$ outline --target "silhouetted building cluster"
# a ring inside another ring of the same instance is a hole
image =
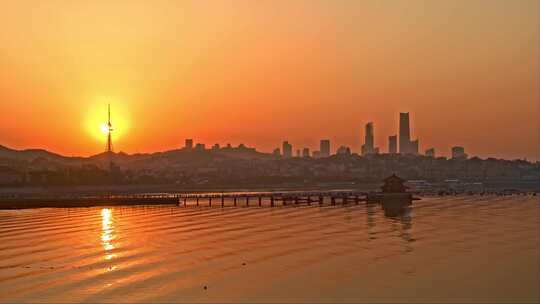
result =
[[[419,180],[439,182],[450,180],[457,180],[465,182],[479,182],[501,186],[512,185],[527,185],[538,188],[540,184],[540,162],[534,163],[522,160],[481,159],[476,157],[470,158],[461,157],[449,158],[404,154],[375,154],[365,157],[352,153],[349,147],[342,146],[337,149],[337,154],[322,158],[304,157],[285,158],[271,154],[258,152],[253,148],[242,145],[235,147],[229,145],[217,149],[197,150],[182,149],[150,154],[138,154],[130,155],[119,153],[97,155],[89,158],[73,158],[49,155],[22,158],[17,153],[12,157],[0,156],[0,186],[56,186],[79,185],[132,184],[166,184],[181,187],[241,187],[324,186],[357,183],[376,183],[394,173],[407,180]],[[115,165],[110,167],[109,157],[112,157]]]
[[[376,182],[394,173],[408,180],[426,180],[431,181],[454,180],[525,183],[540,183],[540,162],[535,163],[519,160],[482,159],[475,157],[469,159],[464,147],[456,146],[451,148],[451,158],[437,157],[434,148],[427,149],[424,156],[418,155],[418,140],[411,140],[409,114],[400,112],[399,135],[389,136],[389,154],[381,154],[375,144],[374,123],[368,122],[365,126],[364,143],[361,150],[362,156],[352,152],[348,146],[338,146],[335,155],[331,154],[331,142],[327,139],[320,140],[319,150],[311,152],[309,148],[297,149],[293,158],[293,145],[286,140],[271,153],[262,153],[242,144],[234,147],[229,144],[223,147],[216,143],[209,149],[202,143],[194,143],[193,139],[186,139],[184,148],[159,153],[130,155],[110,151],[88,158],[76,158],[64,157],[41,150],[25,153],[0,146],[0,186],[44,185],[48,186],[65,185],[138,184],[173,184],[183,186],[211,186],[292,185],[350,182]]]
[[[399,135],[392,135],[388,137],[388,154],[406,154],[419,155],[419,139],[411,140],[410,121],[410,117],[409,113],[400,113],[399,118]],[[380,153],[380,149],[375,146],[374,122],[368,122],[365,126],[364,143],[361,147],[361,155],[365,156]],[[314,151],[310,156],[309,149],[304,154],[306,148],[303,150],[297,149],[296,157],[305,157],[322,158],[331,156],[330,144],[330,140],[326,139],[320,140],[320,150]],[[293,149],[292,145],[288,141],[284,141],[282,146],[282,150],[276,149],[273,153],[275,156],[280,155],[285,158],[291,158]],[[425,155],[431,157],[435,157],[435,148],[430,148],[425,151]],[[346,154],[347,152],[346,147],[341,150],[341,147],[336,150],[336,154]],[[454,147],[452,150],[452,155],[454,155]],[[352,152],[349,147],[349,153],[353,153]]]

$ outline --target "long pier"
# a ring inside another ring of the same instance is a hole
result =
[[[13,197],[0,197],[0,209],[54,208],[92,207],[97,206],[121,206],[144,205],[176,205],[184,207],[274,207],[292,205],[332,205],[353,203],[357,204],[367,200],[367,193],[359,191],[290,191],[286,192],[245,192],[223,193],[201,193],[179,194],[114,195],[98,196],[85,196]]]
[[[269,207],[304,204],[309,205],[318,204],[316,205],[330,204],[330,205],[365,202],[367,198],[367,193],[358,191],[328,191],[324,192],[312,191],[304,192],[266,192],[242,193],[182,194],[178,196],[180,206],[206,206],[210,207],[217,206],[225,207],[230,206],[237,207],[239,206],[250,207]]]

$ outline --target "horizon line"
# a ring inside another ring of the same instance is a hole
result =
[[[113,151],[103,151],[95,154],[83,155],[68,155],[43,148],[38,147],[24,148],[14,148],[1,144],[0,143],[0,148],[2,148],[16,152],[35,151],[42,151],[62,157],[69,158],[90,158],[104,154],[112,153],[116,155],[120,154],[124,154],[128,156],[148,154],[149,155],[157,153],[164,153],[168,152],[185,150],[188,148],[183,147],[147,152],[126,152],[121,150],[117,152]],[[512,161],[526,161],[531,163],[540,162],[540,159],[530,159],[526,157],[522,158],[515,158],[511,159],[502,157],[488,156],[473,155],[466,158],[468,160],[473,158],[477,158],[483,160],[492,159]],[[420,153],[416,154],[406,153],[391,153],[387,152],[364,155],[352,151],[350,155],[356,155],[361,157],[377,155],[386,155],[407,156],[428,157],[427,155]],[[253,149],[254,152],[268,155],[272,155],[272,152],[266,152],[258,150],[256,147],[252,147],[245,144],[240,144],[236,146],[231,145],[230,149],[238,149],[242,145],[247,149]],[[201,151],[192,148],[191,151],[197,152],[212,152],[213,148],[206,148]],[[454,159],[450,156],[440,155],[433,158],[435,159],[439,158]],[[328,156],[319,158],[326,158],[331,156],[338,155],[337,153],[332,153]],[[298,157],[294,155],[290,158],[305,158],[302,156]],[[229,148],[226,146],[220,146],[220,149]],[[315,158],[311,154],[309,158]]]

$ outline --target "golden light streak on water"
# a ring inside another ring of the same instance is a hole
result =
[[[115,248],[111,241],[114,239],[114,226],[112,218],[112,211],[106,208],[101,210],[102,224],[102,229],[101,240],[105,251],[110,251]],[[108,260],[114,255],[107,254]]]

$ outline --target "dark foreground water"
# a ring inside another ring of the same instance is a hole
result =
[[[540,302],[540,200],[536,197],[472,197],[428,198],[415,202],[411,211],[396,217],[387,217],[379,206],[352,205],[344,206],[291,206],[270,208],[170,207],[126,207],[0,211],[0,302],[289,302],[393,302],[398,301],[421,302]]]

